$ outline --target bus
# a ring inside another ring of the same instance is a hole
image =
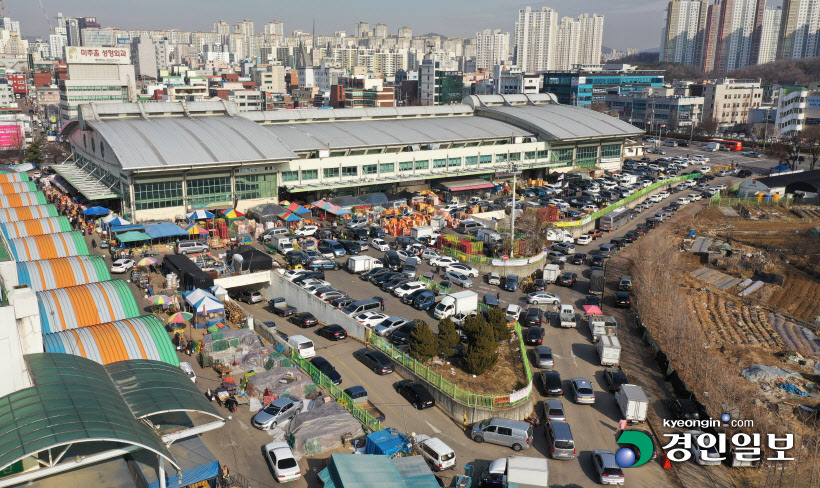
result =
[[[709,139],[709,142],[714,142],[719,144],[724,147],[726,147],[731,151],[742,151],[742,144],[740,141],[736,141],[719,139]]]
[[[631,212],[628,208],[622,207],[614,210],[600,217],[598,225],[598,228],[603,231],[614,231],[630,220]]]

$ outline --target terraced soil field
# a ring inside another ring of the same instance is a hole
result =
[[[808,322],[813,322],[820,314],[820,283],[795,270],[787,276],[782,287],[775,286],[768,300],[769,304],[798,319]]]

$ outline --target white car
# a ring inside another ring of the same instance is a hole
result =
[[[188,377],[193,383],[197,383],[197,377],[195,372],[190,363],[186,362],[180,362],[180,368]]]
[[[432,249],[425,249],[420,253],[420,257],[425,260],[430,261],[434,259],[442,257],[442,256]]]
[[[125,273],[133,268],[135,264],[134,260],[128,259],[120,259],[113,262],[110,271],[113,273]]]
[[[318,231],[319,227],[314,225],[308,225],[294,231],[294,234],[301,237],[309,237],[314,235]]]
[[[447,256],[441,256],[436,258],[430,259],[430,266],[439,266],[446,267],[450,265],[460,263],[457,259]]]
[[[456,272],[461,273],[474,278],[478,277],[479,273],[477,269],[471,267],[460,263],[459,263],[449,265],[445,268],[445,272]]]
[[[282,441],[278,441],[267,444],[264,449],[266,458],[272,470],[277,481],[281,483],[297,480],[301,478],[301,471],[297,461],[287,442]]]
[[[404,284],[398,287],[393,290],[393,295],[399,298],[403,298],[404,296],[408,295],[414,291],[426,288],[426,283],[419,281],[413,281]]]
[[[323,287],[330,287],[331,285],[330,283],[324,280],[312,278],[311,279],[307,279],[301,282],[300,286],[306,290],[310,291],[310,289],[314,290]]]
[[[707,156],[703,155],[695,155],[690,159],[696,161],[699,163],[703,163],[711,161],[709,160],[711,159]]]
[[[589,244],[593,240],[591,236],[585,234],[583,235],[582,235],[576,239],[576,244],[581,245],[585,245]]]
[[[581,211],[584,212],[588,212],[592,213],[598,210],[598,208],[593,205],[589,204],[588,204],[581,206]]]
[[[686,185],[691,188],[691,187],[695,187],[697,185],[697,181],[694,179],[690,179],[685,182]]]
[[[550,303],[554,305],[559,305],[561,301],[560,297],[548,292],[541,291],[537,292],[532,292],[527,295],[527,303],[537,305]]]
[[[688,186],[685,182],[677,185],[676,185],[675,189],[679,191],[680,191],[684,190],[688,188]]]
[[[699,201],[703,198],[702,197],[700,194],[696,193],[691,193],[693,194],[689,194],[688,197],[689,198],[691,202]]]
[[[684,435],[689,434],[692,440],[691,443],[690,450],[696,463],[700,465],[705,465],[709,466],[722,464],[722,460],[720,454],[714,446],[707,448],[703,448],[697,443],[697,439],[705,433],[703,431],[695,430],[689,430],[683,432]]]
[[[362,217],[358,218],[354,218],[346,225],[350,228],[360,228],[367,227],[370,223],[368,219]]]
[[[720,190],[724,190],[728,187],[724,184],[718,184],[714,186],[715,189]]]
[[[659,193],[654,195],[651,195],[648,199],[650,202],[655,203],[659,203],[662,199],[662,198]]]
[[[292,281],[300,276],[305,273],[309,272],[309,270],[305,269],[294,269],[296,270],[291,270],[286,272],[283,276],[286,280],[291,281]]]
[[[716,173],[716,176],[721,177],[729,176],[731,173],[725,170],[721,170]]]
[[[505,313],[508,321],[518,321],[519,318],[522,311],[522,307],[516,304],[509,304],[505,310]]]
[[[711,167],[709,166],[704,166],[706,165],[699,167],[699,172],[703,173],[707,173],[711,172]]]
[[[396,252],[399,258],[402,262],[404,262],[409,258],[413,257],[415,256],[411,253],[407,251],[398,250]]]
[[[691,201],[688,197],[680,197],[679,199],[678,197],[677,203],[681,205],[686,205],[692,202]]]
[[[371,240],[370,245],[374,249],[380,251],[385,252],[390,250],[390,248],[386,241],[380,238],[375,238]]]
[[[33,173],[33,177],[36,178],[40,178],[42,175],[43,174],[39,171],[37,171]]]
[[[364,312],[353,317],[356,321],[368,327],[374,327],[382,322],[389,316],[381,312],[371,311],[367,311],[369,312]]]
[[[443,274],[443,278],[452,282],[464,288],[469,288],[473,286],[472,280],[466,275],[456,271],[450,271]]]
[[[658,196],[662,199],[668,198],[670,196],[670,192],[669,192],[665,190],[659,193]]]

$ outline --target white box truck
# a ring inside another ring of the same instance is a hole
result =
[[[621,348],[618,338],[614,335],[602,335],[597,344],[598,355],[602,366],[618,366],[620,360]]]
[[[554,228],[552,229],[548,229],[547,232],[546,239],[554,243],[557,242],[574,243],[575,241],[570,232],[564,229],[558,229]]]
[[[553,283],[557,280],[561,273],[561,270],[558,264],[549,264],[544,267],[543,275],[543,279],[548,283]]]
[[[419,226],[411,228],[411,237],[415,239],[421,239],[434,236],[434,235],[438,236],[438,232],[431,226]]]
[[[346,265],[347,269],[352,273],[357,274],[366,272],[371,270],[371,269],[383,267],[383,263],[379,259],[372,256],[362,255],[352,256],[347,260]]]
[[[624,419],[629,423],[642,423],[646,421],[648,408],[648,399],[642,388],[636,385],[628,384],[620,385],[619,391],[615,395],[616,401],[621,411],[623,420]]]
[[[617,335],[617,322],[614,317],[605,315],[596,314],[587,315],[587,320],[592,337],[594,342],[598,342],[599,338],[603,335]]]
[[[468,314],[477,310],[478,306],[478,295],[472,291],[467,290],[450,294],[444,297],[435,307],[433,313],[434,317],[439,320],[449,317],[457,313]]]
[[[569,304],[562,304],[560,310],[559,314],[560,324],[562,328],[573,328],[577,326],[576,312],[573,306]]]
[[[549,487],[549,467],[547,458],[526,457],[509,455],[507,459],[506,473],[504,478],[508,487],[527,488],[545,488]]]

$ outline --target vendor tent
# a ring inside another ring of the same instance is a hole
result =
[[[184,230],[190,235],[208,235],[208,230],[202,227],[195,223],[188,225]]]
[[[157,222],[152,224],[146,224],[144,227],[144,232],[152,239],[156,239],[170,237],[179,237],[188,236],[188,232],[187,232],[178,226],[170,222]]]
[[[215,285],[211,287],[210,286],[210,291],[216,298],[220,299],[228,295],[228,293],[226,289],[220,285]]]
[[[214,214],[208,211],[204,210],[196,210],[187,215],[188,220],[190,221],[203,220],[207,220],[212,219],[216,216]]]
[[[288,211],[278,216],[280,217],[278,218],[284,221],[289,222],[290,222],[302,220],[302,218],[292,212]]]
[[[106,215],[110,214],[110,210],[104,207],[97,206],[93,206],[84,210],[83,214],[87,216],[97,216]]]
[[[273,268],[273,260],[271,256],[251,246],[240,246],[234,253],[234,257],[239,256],[243,257],[241,263],[236,262],[237,260],[235,259],[235,267],[252,272],[259,271],[269,270]]]
[[[781,164],[779,165],[771,168],[771,171],[780,172],[792,170],[790,166],[786,164]]]
[[[292,202],[294,203],[290,203],[287,207],[287,210],[294,213],[299,215],[304,214],[309,214],[311,210],[309,210],[303,206],[300,205],[295,202]]]
[[[287,434],[288,442],[297,456],[309,456],[316,455],[342,447],[342,438],[355,438],[360,436],[363,432],[362,424],[349,412],[335,401],[328,402],[314,401],[307,412],[302,412],[289,423]]]
[[[120,243],[124,243],[139,242],[150,240],[151,238],[148,234],[138,231],[129,231],[124,233],[115,235],[115,237]]]
[[[113,217],[109,220],[105,220],[108,218],[104,218],[103,221],[104,225],[110,228],[120,226],[126,226],[130,225],[130,222],[118,216],[113,216],[109,215],[109,217]]]
[[[286,209],[279,205],[268,203],[255,206],[250,209],[246,212],[247,216],[260,222],[271,222],[277,220],[280,214],[284,213]]]
[[[232,208],[226,210],[221,213],[221,217],[231,221],[245,218],[244,214]]]
[[[348,207],[350,208],[358,206],[367,205],[364,201],[356,197],[348,196],[341,196],[329,200],[329,203],[339,207]]]

